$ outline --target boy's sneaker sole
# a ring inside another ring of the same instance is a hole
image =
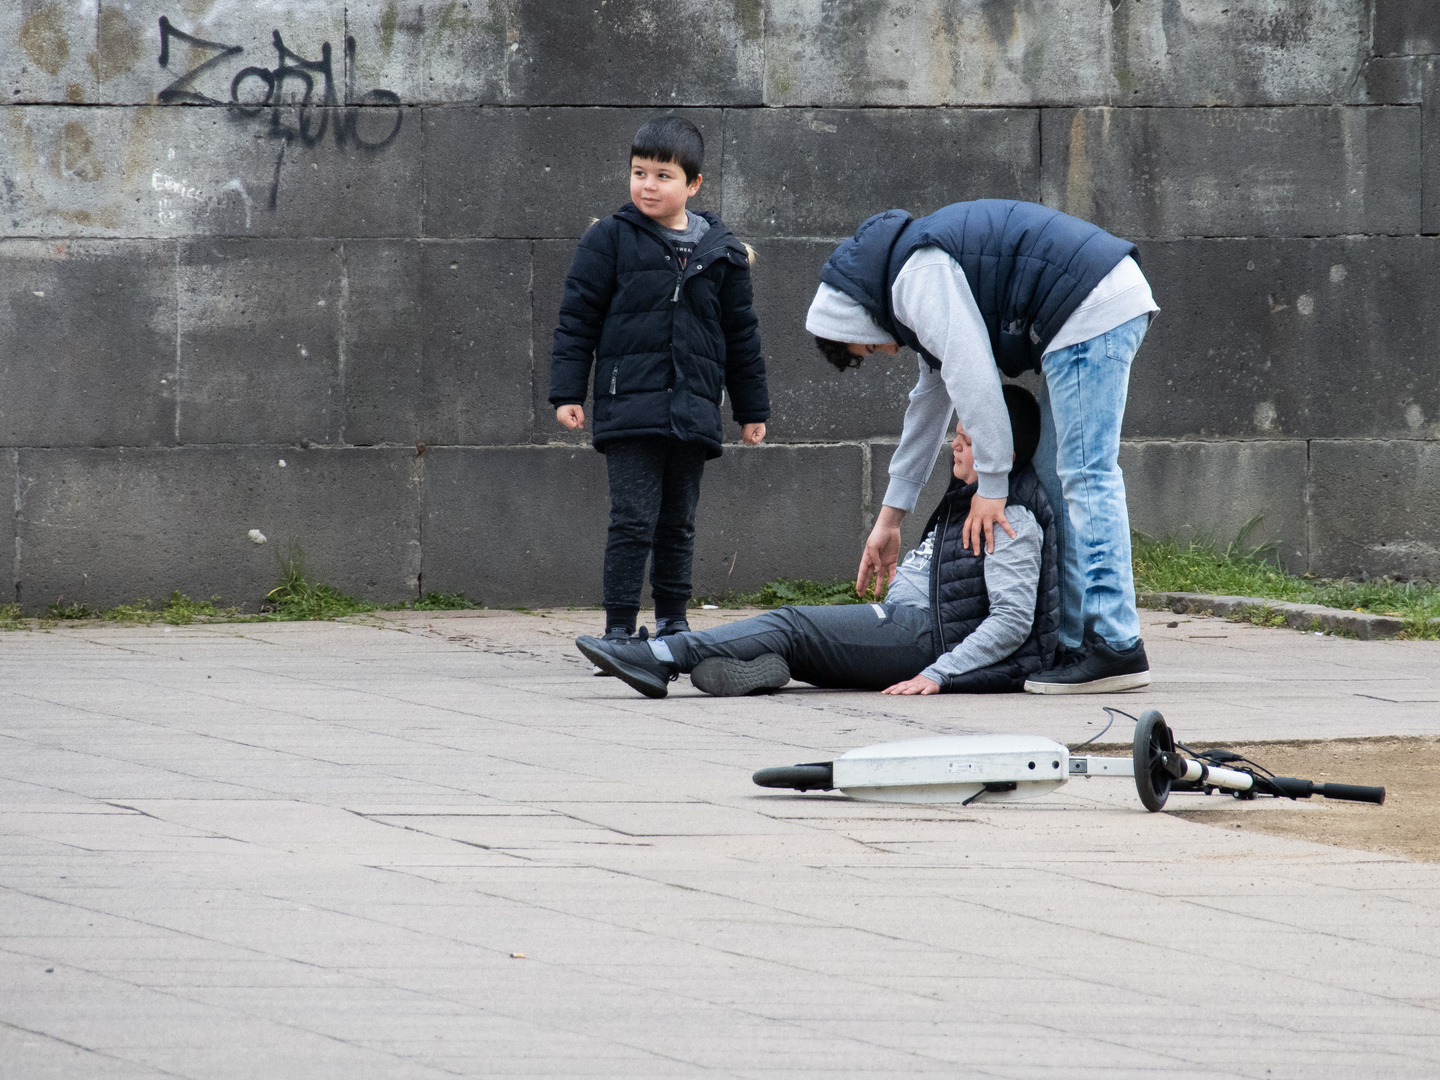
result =
[[[1050,695],[1110,693],[1141,688],[1149,685],[1151,681],[1149,671],[1100,678],[1086,682],[1069,683],[1029,680],[1024,685],[1024,690],[1029,693]]]
[[[701,662],[690,673],[691,682],[695,687],[712,696],[746,696],[758,693],[771,693],[785,686],[792,678],[786,661],[780,655],[771,653],[746,661],[725,657],[712,657]]]

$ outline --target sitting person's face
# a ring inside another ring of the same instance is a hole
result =
[[[951,443],[953,462],[953,475],[967,484],[977,481],[977,474],[974,467],[973,449],[970,438],[961,424],[957,422],[955,435]]]

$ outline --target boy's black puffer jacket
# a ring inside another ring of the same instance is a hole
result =
[[[594,363],[593,443],[598,451],[620,438],[655,435],[704,444],[710,458],[720,456],[723,433],[720,410],[723,390],[728,389],[734,419],[741,424],[763,422],[769,418],[769,403],[746,249],[715,214],[700,212],[710,224],[682,274],[673,248],[658,226],[628,202],[615,214],[594,224],[582,238],[567,279],[553,345],[549,401],[553,407],[584,403]]]

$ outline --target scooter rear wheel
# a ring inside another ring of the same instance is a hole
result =
[[[1148,811],[1157,812],[1163,808],[1170,792],[1172,777],[1162,760],[1162,755],[1175,752],[1173,735],[1160,712],[1152,709],[1144,711],[1136,725],[1133,747],[1134,778],[1138,796]]]

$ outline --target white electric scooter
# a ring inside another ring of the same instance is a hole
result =
[[[837,790],[854,799],[906,803],[941,803],[1012,802],[1048,794],[1075,777],[1130,777],[1146,810],[1161,811],[1172,792],[1210,793],[1223,789],[1239,799],[1252,799],[1260,795],[1298,799],[1319,795],[1326,798],[1384,804],[1386,789],[1274,776],[1258,764],[1228,750],[1213,749],[1198,753],[1177,742],[1160,712],[1149,709],[1137,719],[1131,758],[1074,755],[1066,746],[1040,736],[1008,735],[944,736],[879,744],[850,751],[833,761],[758,770],[753,777],[757,786],[800,790]]]

